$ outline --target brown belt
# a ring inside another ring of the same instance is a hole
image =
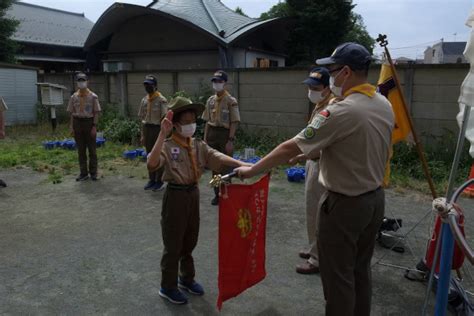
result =
[[[196,183],[187,185],[180,184],[168,183],[167,185],[167,189],[174,190],[187,191],[191,191],[198,188]]]

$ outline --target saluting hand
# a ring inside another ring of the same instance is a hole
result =
[[[174,114],[172,110],[169,110],[166,115],[163,119],[161,123],[161,131],[165,134],[163,135],[167,136],[171,133],[173,126],[173,121],[172,123],[173,116]]]

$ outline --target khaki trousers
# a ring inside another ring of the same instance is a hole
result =
[[[385,195],[383,188],[378,189],[358,196],[352,197],[332,192],[325,192],[321,199],[319,230],[318,242],[320,271],[326,303],[326,315],[335,316],[365,316],[370,315],[372,290],[371,269],[371,262],[377,233],[383,220]]]
[[[315,266],[319,266],[318,259],[318,254],[317,237],[319,201],[325,189],[318,181],[319,173],[319,161],[307,160],[305,168],[306,175],[305,188],[306,216],[307,232],[309,244],[310,246],[308,252],[311,256],[308,261]]]
[[[168,184],[163,198],[161,219],[162,235],[164,247],[161,265],[162,276],[161,287],[168,289],[173,289],[177,288],[178,269],[179,275],[183,281],[190,282],[194,280],[195,274],[194,262],[192,254],[198,240],[200,216],[199,207],[199,189],[195,186],[192,188],[175,189],[173,184]]]

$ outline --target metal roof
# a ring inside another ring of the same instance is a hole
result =
[[[445,55],[463,55],[464,50],[466,46],[466,42],[442,42],[442,49]]]
[[[159,2],[153,3],[147,7],[122,3],[115,3],[105,11],[94,26],[84,46],[87,49],[112,34],[122,24],[132,18],[148,14],[154,14],[175,20],[192,27],[212,37],[220,43],[225,46],[236,40],[241,36],[256,30],[262,26],[283,21],[283,19],[273,19],[263,21],[243,16],[235,12],[227,7],[218,0],[160,0]]]
[[[7,12],[7,15],[20,21],[20,25],[12,38],[17,41],[21,42],[72,47],[82,47],[94,24],[85,17],[83,13],[73,13],[44,7],[22,2],[14,2]]]
[[[72,63],[85,63],[86,61],[87,60],[77,58],[59,57],[44,56],[36,55],[16,55],[17,60],[21,60],[26,61],[24,60],[33,61],[42,61],[53,62]]]

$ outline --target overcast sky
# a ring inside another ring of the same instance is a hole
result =
[[[426,47],[437,42],[442,38],[446,41],[466,41],[470,30],[464,23],[473,7],[474,0],[354,0],[353,3],[357,5],[355,11],[363,16],[365,23],[370,34],[375,37],[380,33],[388,34],[389,47],[395,57],[404,56],[412,58],[422,58]],[[106,9],[116,1],[110,0],[83,0],[79,1],[65,0],[23,0],[26,2],[74,12],[85,13],[86,17],[95,22]],[[253,17],[257,17],[280,1],[276,0],[222,0],[222,2],[232,9],[240,6],[246,14]],[[149,4],[151,0],[126,0],[122,2],[144,5]],[[376,53],[381,51],[377,48]]]

